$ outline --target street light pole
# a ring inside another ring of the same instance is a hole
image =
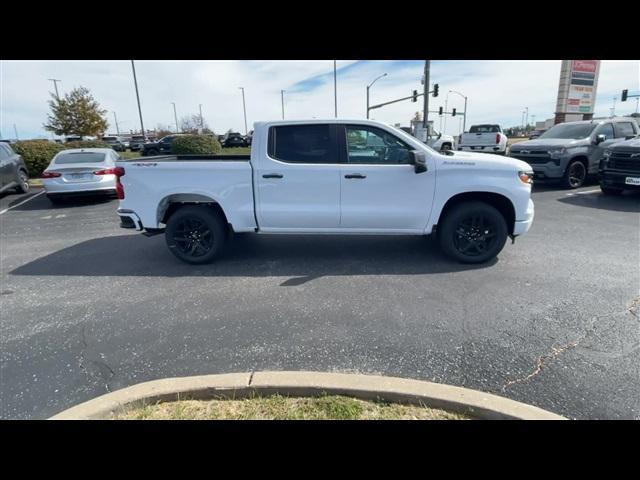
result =
[[[57,84],[57,82],[61,82],[61,80],[57,79],[48,79],[48,80],[53,82],[54,83],[54,87],[56,92],[56,97],[59,101],[59,94]]]
[[[384,73],[372,81],[366,88],[366,104],[367,102],[366,118],[369,119],[369,110],[370,100],[369,102],[370,96],[370,87],[378,80],[383,77],[387,76],[387,73]]]
[[[285,90],[281,90],[281,99],[282,113],[282,117],[283,121],[285,119],[284,104],[284,94]]]
[[[337,62],[338,61],[334,60],[334,108],[335,118],[337,118],[337,67]]]
[[[429,114],[428,105],[429,98],[430,72],[430,61],[425,59],[424,74],[424,87],[423,91],[424,95],[423,127],[427,133],[426,139],[428,139],[428,112]]]
[[[204,129],[203,122],[202,108],[202,104],[199,104],[200,120],[200,127],[202,131]]]
[[[180,130],[178,124],[177,114],[176,110],[176,106],[175,102],[171,102],[173,106],[174,112],[174,118],[176,126],[176,133],[180,133]]]
[[[529,109],[528,107],[524,107],[526,108],[526,117],[525,124],[527,128],[529,124],[528,125]]]
[[[248,134],[247,123],[246,111],[245,94],[244,87],[240,87],[238,88],[242,90],[243,108],[244,114],[245,134],[246,135]]]
[[[120,135],[119,130],[119,128],[117,118],[115,110],[113,113],[115,122],[115,124],[118,137]]]
[[[18,134],[16,126],[16,124],[13,124],[15,134],[16,138],[16,140],[19,140]]]
[[[143,120],[141,109],[139,94],[137,81],[135,69],[134,60],[131,60],[132,69],[133,73],[134,81],[135,88],[140,120],[141,129],[141,133],[144,139],[146,139],[146,133],[144,129]]]
[[[442,134],[445,130],[446,131],[447,116],[448,108],[448,98],[450,91],[449,91],[445,99],[445,106],[444,113],[445,111],[444,118],[444,129],[443,131],[441,127],[441,132]]]

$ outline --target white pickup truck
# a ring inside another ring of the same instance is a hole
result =
[[[458,146],[458,150],[463,151],[471,151],[498,154],[505,155],[507,150],[508,139],[499,125],[495,124],[486,124],[482,125],[472,125],[468,133],[463,133]]]
[[[534,217],[534,205],[530,198],[533,170],[524,161],[492,155],[455,152],[440,153],[399,129],[375,121],[325,120],[257,122],[255,126],[251,155],[174,155],[119,161],[114,171],[120,205],[117,211],[123,228],[132,228],[150,235],[164,232],[168,249],[181,260],[195,264],[210,262],[219,255],[231,232],[254,232],[262,234],[380,234],[425,235],[435,233],[444,252],[460,262],[481,263],[493,258],[502,250],[509,235],[512,239],[529,231]]]

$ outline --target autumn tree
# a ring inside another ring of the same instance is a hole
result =
[[[48,101],[52,112],[48,116],[48,123],[44,125],[45,129],[53,132],[57,135],[100,136],[107,130],[106,110],[102,110],[99,104],[92,96],[87,88],[83,87],[78,87],[62,97],[58,97],[52,94],[52,100]]]
[[[200,115],[196,114],[186,116],[182,117],[180,121],[181,132],[193,134],[198,133],[198,131],[201,127],[201,119]],[[208,134],[206,133],[212,134],[213,132],[209,127],[206,121],[202,120],[202,133]]]

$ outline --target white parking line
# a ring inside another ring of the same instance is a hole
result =
[[[0,210],[0,215],[1,215],[12,209],[22,205],[44,193],[46,192],[43,190],[38,193],[34,195],[29,197],[23,201],[17,204],[5,209],[1,211]]]

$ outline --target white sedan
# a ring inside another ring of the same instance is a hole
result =
[[[101,195],[118,196],[118,191],[121,187],[115,173],[117,168],[115,162],[121,158],[113,149],[97,148],[85,148],[64,150],[56,154],[45,171],[41,175],[43,186],[48,198],[54,203],[65,197],[88,195]]]

